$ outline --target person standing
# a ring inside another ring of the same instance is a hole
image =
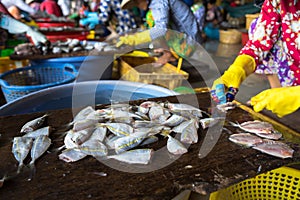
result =
[[[40,10],[43,11],[47,12],[49,14],[55,15],[57,17],[61,17],[63,16],[62,11],[59,5],[58,5],[56,0],[46,0],[42,2],[40,6]]]
[[[300,27],[299,23],[300,19],[300,2],[297,0],[264,0],[259,17],[250,39],[242,49],[233,63],[224,73],[221,77],[214,81],[211,92],[212,97],[216,102],[220,101],[214,93],[216,86],[224,83],[226,90],[227,101],[232,101],[236,94],[241,83],[251,74],[257,70],[261,69],[261,65],[264,61],[269,56],[277,52],[277,57],[279,60],[274,59],[268,60],[272,67],[277,67],[278,72],[281,71],[279,80],[283,87],[280,87],[268,89],[251,98],[250,103],[253,107],[254,111],[259,112],[264,109],[269,110],[281,117],[294,112],[300,107]],[[285,65],[275,64],[271,61],[284,62]]]

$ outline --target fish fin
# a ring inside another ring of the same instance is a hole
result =
[[[31,181],[36,173],[36,169],[35,164],[32,160],[29,164],[30,171],[29,178],[26,180]]]
[[[232,126],[236,127],[240,127],[240,125],[236,120],[236,123],[229,121],[229,124]]]
[[[64,146],[66,145],[63,145],[50,151],[50,153],[55,153],[59,152],[66,147]]]

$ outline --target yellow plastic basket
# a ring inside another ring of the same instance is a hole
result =
[[[210,200],[300,200],[300,172],[299,170],[287,167],[282,167],[277,169],[276,169],[247,180],[241,182],[224,189],[211,193]]]

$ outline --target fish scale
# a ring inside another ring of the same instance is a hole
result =
[[[25,158],[26,158],[29,153],[32,146],[33,140],[32,138],[26,137],[15,137],[13,141],[12,151],[16,159],[19,163],[18,170],[17,172],[19,173],[24,164],[23,162]]]

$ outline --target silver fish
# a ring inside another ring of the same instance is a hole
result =
[[[91,127],[95,127],[95,126],[98,121],[99,120],[85,119],[84,120],[76,121],[74,124],[73,129],[75,132],[83,130]]]
[[[100,141],[98,140],[88,140],[77,148],[74,149],[76,150],[78,150],[82,153],[93,156],[94,157],[102,157],[107,155],[108,153],[107,147]]]
[[[130,164],[143,164],[145,165],[149,163],[151,159],[153,152],[153,150],[151,149],[136,149],[134,150],[126,151],[120,154],[107,156],[108,159],[113,159]]]
[[[237,134],[233,134],[229,136],[229,140],[235,143],[243,146],[250,147],[263,142],[263,138],[262,140],[260,137],[253,135],[249,133],[239,133]]]
[[[188,112],[195,116],[201,118],[199,117],[203,117],[202,116],[203,111],[200,109],[193,106],[187,104],[177,103],[172,103],[169,102],[165,103],[165,106],[172,111],[178,113],[183,113]]]
[[[92,106],[88,106],[78,112],[75,116],[73,120],[73,124],[74,123],[78,121],[80,121],[86,119],[86,118],[89,114],[94,112],[95,111],[94,108],[90,107]]]
[[[181,136],[180,141],[184,143],[191,144],[197,143],[198,141],[198,135],[197,128],[195,122],[195,120],[191,119],[193,120],[190,120],[188,125],[185,128],[181,134]]]
[[[175,114],[174,114],[170,117],[164,122],[162,124],[167,126],[171,126],[171,127],[179,125],[179,124],[185,120],[185,118],[179,115]]]
[[[115,146],[115,148],[114,148],[116,153],[119,154],[123,152],[133,148],[137,146],[147,137],[148,133],[142,132],[138,132],[140,133],[136,133],[133,135],[122,137],[118,139],[114,142]]]
[[[46,126],[48,127],[44,127],[31,132],[29,132],[22,136],[25,137],[35,138],[41,135],[44,135],[49,136],[50,132],[50,126]]]
[[[90,138],[94,130],[94,128],[88,128],[80,131],[74,132],[73,133],[71,140],[77,145],[81,145],[82,144]]]
[[[21,169],[24,165],[24,160],[27,156],[30,151],[31,148],[33,143],[33,139],[32,138],[22,137],[14,137],[13,141],[12,152],[14,155],[14,156],[19,163],[18,169],[17,173],[19,173]]]
[[[102,142],[102,140],[103,142],[106,136],[107,130],[107,128],[105,127],[97,127],[93,132],[90,138],[91,139],[96,139]]]
[[[67,149],[77,148],[75,147],[79,146],[74,142],[72,138],[74,134],[74,131],[73,130],[69,130],[66,135],[64,139],[64,144]]]
[[[113,135],[109,135],[109,136],[105,138],[105,143],[109,150],[110,149],[114,149],[115,148],[115,144],[114,144],[117,139],[122,138],[120,136],[116,136],[112,134]]]
[[[160,117],[165,115],[164,108],[158,104],[154,105],[150,108],[150,109],[148,114],[151,121],[158,121]]]
[[[224,104],[220,104],[216,106],[218,110],[219,110],[225,113],[229,110],[231,110],[237,107],[237,105],[233,102],[228,102]]]
[[[133,127],[136,128],[149,128],[159,125],[158,122],[148,121],[136,120],[135,122],[134,120]]]
[[[264,139],[262,143],[257,144],[252,147],[252,148],[262,152],[276,157],[283,158],[292,158],[294,150],[286,144],[282,142],[265,139]]]
[[[181,155],[188,152],[188,151],[184,145],[182,144],[176,139],[169,135],[168,134],[167,148],[169,152],[175,155]]]
[[[225,120],[225,118],[221,118],[217,117],[219,118],[204,118],[199,120],[200,123],[203,129],[205,129],[209,127],[211,127],[215,125],[219,122],[221,121],[219,120]]]
[[[47,114],[43,115],[43,116],[30,121],[23,125],[23,127],[22,127],[20,132],[25,133],[27,133],[33,131],[37,129],[44,123],[45,119],[48,115]]]
[[[128,136],[133,133],[133,127],[130,126],[130,125],[123,123],[104,123],[97,125],[100,126],[105,126],[114,134],[118,136]]]
[[[88,155],[86,154],[81,152],[73,149],[68,149],[64,150],[60,155],[59,153],[59,159],[64,161],[67,162],[75,162],[82,159]]]
[[[40,136],[38,136],[34,141],[31,150],[31,160],[29,164],[30,167],[32,171],[30,176],[28,180],[30,181],[35,173],[35,161],[41,156],[45,153],[51,144],[51,140],[48,136],[42,135]]]
[[[256,134],[257,135],[264,138],[271,139],[278,139],[282,137],[282,134],[275,130],[272,124],[270,124],[270,123],[257,120],[253,120],[255,121],[249,121],[241,123],[242,124],[230,122],[231,125],[238,127],[245,131]]]
[[[153,136],[149,136],[142,141],[139,146],[142,146],[154,143],[158,141],[159,140],[158,137],[151,135]]]

